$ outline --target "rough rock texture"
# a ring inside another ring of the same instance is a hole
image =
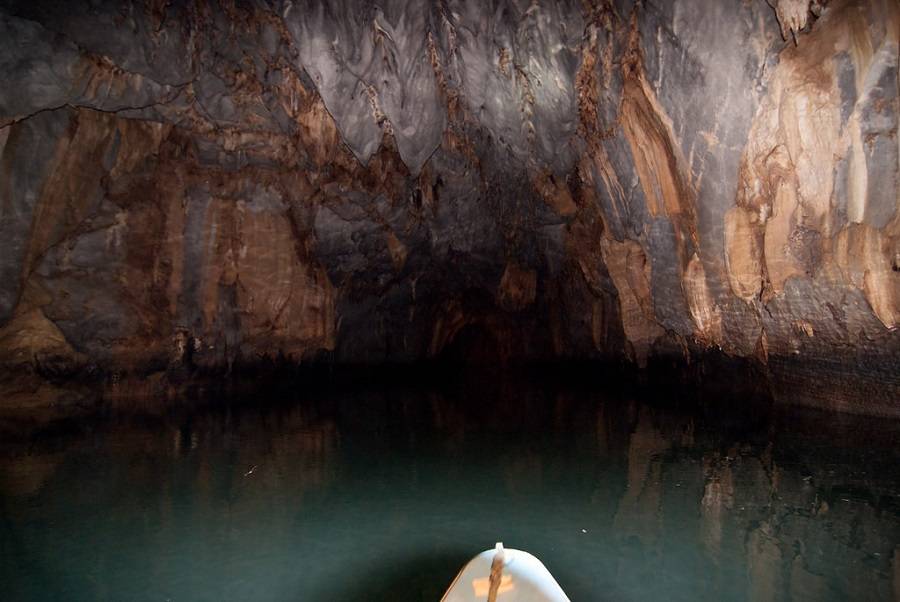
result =
[[[53,356],[54,371],[109,374],[214,369],[270,358],[347,362],[406,362],[443,355],[526,360],[627,358],[642,366],[653,356],[695,357],[710,349],[764,364],[784,399],[874,413],[900,413],[900,215],[898,207],[898,49],[900,9],[893,0],[802,2],[683,0],[436,1],[112,2],[74,3],[0,1],[0,247],[2,354],[8,372],[36,371],[42,356]],[[862,387],[861,400],[845,396]]]

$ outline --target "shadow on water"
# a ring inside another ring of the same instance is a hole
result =
[[[457,573],[473,554],[470,549],[460,546],[458,550],[433,553],[413,550],[398,550],[387,558],[373,551],[359,550],[359,554],[374,554],[364,572],[352,574],[340,571],[324,577],[322,585],[312,594],[316,600],[343,600],[348,602],[377,600],[416,601],[438,601]]]

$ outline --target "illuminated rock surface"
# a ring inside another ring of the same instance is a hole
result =
[[[757,363],[781,398],[853,411],[900,413],[900,218],[898,207],[898,48],[900,9],[892,0],[810,2],[718,1],[523,1],[189,3],[152,1],[75,3],[4,0],[0,5],[0,328],[0,354],[8,400],[54,398],[56,386],[76,377],[98,379],[227,370],[272,359],[350,363],[410,362],[447,354],[490,361],[626,359],[641,367],[657,358],[687,362],[713,352]]]

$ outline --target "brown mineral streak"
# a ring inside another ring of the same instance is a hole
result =
[[[23,276],[30,274],[36,261],[51,247],[59,243],[64,237],[77,228],[86,215],[102,173],[101,158],[106,149],[113,131],[114,119],[105,114],[94,111],[79,111],[70,128],[70,136],[60,141],[56,151],[53,171],[48,177],[39,198],[29,238],[29,246],[23,266]]]
[[[680,148],[675,138],[671,121],[658,101],[644,73],[643,58],[635,11],[632,15],[627,54],[622,64],[624,88],[620,110],[620,122],[631,149],[635,167],[638,173],[651,215],[666,214],[672,221],[680,235],[690,237],[696,245],[694,193]]]
[[[747,300],[765,283],[764,297],[766,301],[782,293],[788,279],[822,272],[837,283],[847,283],[863,291],[875,315],[888,329],[896,326],[900,317],[900,296],[896,277],[890,271],[892,241],[897,239],[896,219],[881,232],[863,224],[869,187],[879,185],[867,181],[865,142],[860,131],[858,110],[852,113],[846,128],[841,128],[840,108],[842,100],[832,56],[846,51],[854,62],[857,94],[865,98],[864,83],[874,52],[865,14],[855,0],[836,1],[797,46],[785,47],[752,127],[742,163],[737,201],[743,212],[730,211],[726,217],[726,257],[732,291]],[[837,224],[832,212],[835,203],[834,174],[839,160],[849,156],[847,195],[848,224]],[[897,41],[900,10],[895,3],[884,3],[886,40]],[[821,253],[809,255],[799,244],[807,230],[821,234]],[[841,270],[830,269],[835,261]]]
[[[612,40],[613,24],[616,18],[614,10],[608,2],[591,2],[584,0],[582,4],[587,25],[581,52],[581,64],[577,73],[575,83],[577,96],[579,119],[578,132],[587,145],[587,150],[579,165],[579,174],[582,180],[584,190],[592,195],[593,187],[593,170],[599,173],[609,194],[614,197],[614,206],[617,207],[625,195],[601,141],[612,136],[613,125],[608,126],[609,130],[603,130],[598,123],[597,107],[600,100],[600,87],[608,88],[612,72]],[[609,39],[604,50],[600,51],[598,34],[601,27],[607,32]],[[602,69],[598,78],[598,63]]]
[[[620,243],[604,238],[601,242],[603,259],[619,294],[620,311],[625,335],[632,346],[635,359],[639,365],[645,366],[651,345],[663,332],[662,328],[655,322],[650,287],[650,264],[642,247],[636,242],[630,240]]]
[[[526,269],[514,263],[507,263],[499,285],[498,294],[498,303],[501,307],[513,311],[524,309],[534,302],[536,294],[537,275],[534,270]]]
[[[409,323],[426,314],[420,356],[438,356],[468,327],[483,329],[504,357],[516,354],[518,320],[547,323],[540,345],[556,357],[577,353],[568,348],[579,335],[598,352],[624,353],[641,366],[664,344],[701,349],[723,344],[739,330],[753,330],[745,347],[763,362],[821,343],[843,349],[900,325],[900,210],[873,225],[873,192],[882,185],[872,173],[874,134],[865,133],[864,102],[875,88],[873,66],[886,44],[900,40],[900,7],[895,0],[832,0],[821,14],[805,0],[772,0],[787,42],[772,49],[764,27],[752,43],[765,64],[747,119],[752,119],[737,174],[723,174],[735,194],[697,218],[701,178],[695,178],[682,150],[680,114],[648,80],[639,19],[663,19],[640,1],[624,20],[610,0],[581,0],[584,31],[556,50],[579,59],[571,102],[578,135],[557,141],[573,159],[562,168],[538,162],[535,142],[547,114],[550,79],[531,66],[539,60],[515,38],[494,38],[484,65],[468,64],[461,17],[439,2],[417,48],[425,49],[444,122],[439,150],[413,175],[400,156],[383,89],[367,86],[363,117],[378,120],[380,145],[364,166],[343,140],[348,121],[338,121],[325,105],[318,81],[300,65],[291,21],[265,7],[226,3],[221,18],[233,38],[261,39],[265,29],[284,52],[248,52],[210,64],[204,34],[219,16],[208,3],[193,3],[186,13],[193,77],[164,86],[103,56],[80,52],[72,68],[75,101],[53,110],[72,117],[68,132],[61,135],[37,191],[19,274],[18,300],[0,331],[0,363],[54,355],[81,363],[84,341],[65,339],[78,315],[103,312],[107,300],[127,315],[122,333],[102,342],[100,364],[116,371],[187,360],[186,344],[206,352],[225,345],[252,360],[279,353],[298,361],[338,347],[344,300],[379,297],[410,287]],[[524,195],[547,205],[547,255],[523,256],[520,231],[534,235],[534,217],[493,189],[499,135],[466,96],[467,70],[475,67],[514,90],[508,110],[527,142],[509,171],[531,188]],[[466,304],[463,291],[415,291],[424,270],[446,270],[437,249],[449,248],[450,263],[473,258],[486,268],[458,266],[466,287],[475,286],[491,308]],[[0,131],[0,209],[5,217],[18,208],[12,196],[24,116],[15,115]],[[793,283],[865,300],[851,318],[824,319],[801,303],[790,306]],[[318,211],[352,206],[353,215],[338,227],[369,227],[375,234],[358,245],[356,230],[337,243],[339,261],[320,254]],[[168,3],[154,0],[144,6],[154,44],[173,34],[166,26]],[[227,90],[228,118],[217,115],[197,71],[209,70]],[[648,218],[672,224],[676,252],[662,258],[650,235]],[[851,61],[857,102],[845,117],[838,64]],[[99,241],[98,265],[71,265],[87,235]],[[682,287],[678,300],[662,298],[655,288],[673,269]],[[714,154],[735,141],[714,128],[698,134]],[[535,2],[518,23],[520,32],[543,25],[543,9]],[[117,115],[105,102],[149,97],[148,105]],[[390,34],[375,22],[375,60],[386,59]],[[361,276],[387,256],[386,289]],[[665,322],[665,315],[682,311],[686,301],[686,332]],[[479,249],[494,232],[503,242],[493,258]],[[334,264],[355,253],[362,268],[336,271]],[[687,46],[681,59],[709,66]],[[835,178],[847,163],[843,194]],[[377,337],[390,338],[380,314]],[[451,196],[475,188],[472,199]],[[709,510],[714,513],[716,491],[710,491]],[[77,277],[92,283],[75,291]],[[88,300],[67,301],[76,292]]]
[[[566,182],[555,177],[550,173],[539,173],[532,176],[532,185],[546,204],[561,216],[570,216],[576,213],[577,207]]]
[[[700,337],[719,336],[717,311],[708,293],[703,267],[696,255],[692,261],[686,255],[685,245],[697,246],[695,196],[685,162],[668,118],[645,77],[636,10],[632,13],[627,36],[627,52],[622,62],[623,90],[616,124],[621,127],[630,148],[634,166],[639,178],[649,213],[653,216],[664,215],[671,220],[675,229],[679,255],[678,266],[682,272],[691,265],[690,273],[682,275],[684,291]],[[588,32],[582,51],[582,64],[575,80],[579,93],[580,134],[587,140],[590,162],[581,162],[582,180],[591,185],[593,172],[600,174],[616,208],[625,195],[600,141],[609,134],[598,129],[596,107],[602,82],[597,76],[597,65],[601,57],[597,33],[600,25],[611,31],[616,12],[604,3],[597,5],[585,4]],[[619,293],[620,310],[628,340],[635,346],[639,362],[643,363],[650,345],[664,330],[655,322],[649,272],[650,265],[639,246],[621,245],[603,238],[603,257]],[[611,62],[603,59],[604,81],[608,81]],[[623,263],[616,255],[624,251],[628,259]],[[634,311],[639,305],[644,311]]]
[[[165,343],[158,336],[171,327],[180,298],[184,259],[185,191],[193,186],[212,187],[210,193],[226,193],[209,204],[205,218],[203,274],[199,300],[207,332],[214,331],[220,286],[238,285],[238,306],[247,317],[242,324],[247,352],[269,352],[273,340],[289,354],[302,355],[308,350],[333,348],[335,332],[335,292],[323,270],[297,249],[302,249],[285,211],[278,213],[246,211],[238,200],[248,169],[229,176],[200,169],[160,149],[172,127],[130,121],[82,108],[73,120],[70,134],[59,143],[53,169],[43,188],[34,219],[23,275],[25,281],[46,250],[77,234],[91,202],[104,182],[108,182],[110,198],[122,205],[129,234],[121,242],[128,250],[119,274],[141,333],[135,340],[116,342],[117,363],[136,365],[147,359],[146,352]],[[334,125],[319,99],[304,97],[294,113],[310,156],[319,166],[333,162],[335,152],[341,150]],[[270,182],[283,196],[297,193],[297,180],[289,174],[251,170],[257,181]],[[121,189],[138,165],[159,153],[156,178],[147,190],[145,180],[135,180],[133,189]],[[382,158],[365,173],[348,160],[358,186],[374,185],[387,191],[384,175],[375,176]],[[108,175],[103,173],[101,160],[117,130],[120,138],[115,161]],[[388,161],[385,169],[390,172],[395,161]],[[159,300],[168,311],[160,315]],[[135,230],[129,222],[143,226]]]
[[[725,215],[725,251],[726,269],[732,291],[738,297],[746,301],[751,301],[759,295],[762,285],[762,256],[757,228],[754,222],[755,214],[742,207],[733,207]]]

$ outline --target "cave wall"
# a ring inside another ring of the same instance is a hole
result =
[[[690,360],[711,351],[758,362],[786,397],[849,410],[896,414],[900,388],[900,216],[898,212],[898,49],[900,9],[893,0],[805,2],[683,0],[676,2],[618,0],[374,2],[57,2],[2,0],[0,9],[0,275],[0,361],[7,369],[52,374],[159,372],[179,367],[220,369],[273,357],[353,363],[406,362],[441,355],[462,331],[501,360],[625,358],[643,367],[656,356]],[[834,394],[862,390],[861,402]]]

